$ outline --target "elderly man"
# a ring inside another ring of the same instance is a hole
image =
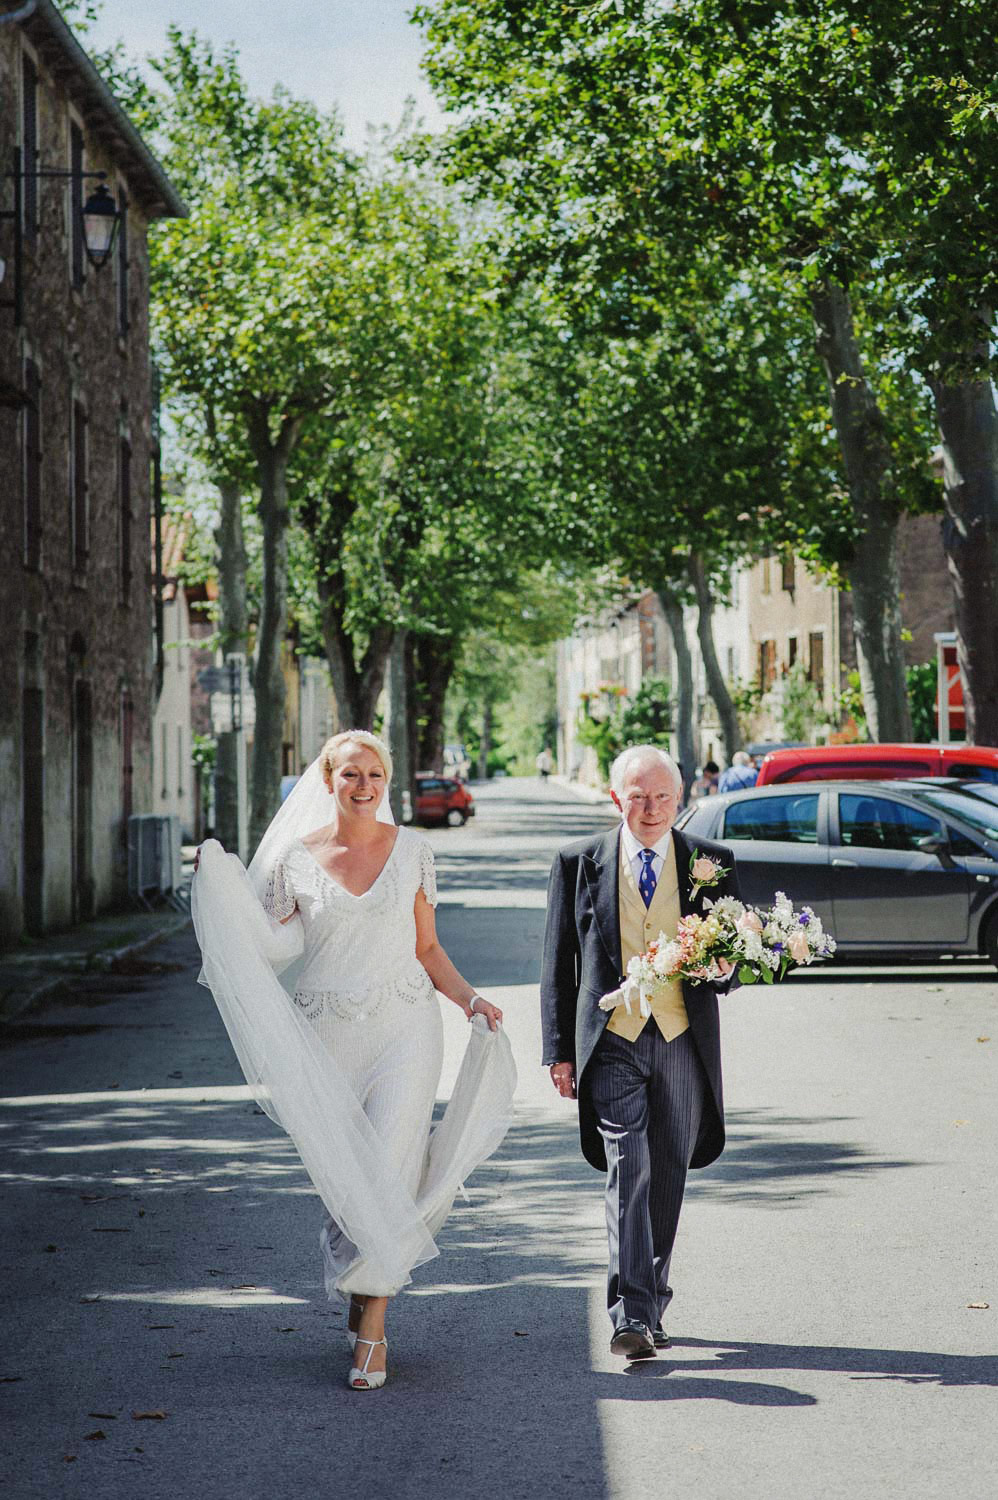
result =
[[[735,751],[731,765],[721,773],[718,788],[719,793],[735,792],[747,789],[755,785],[758,776],[758,772],[749,754],[743,750]]]
[[[702,839],[695,846],[672,827],[681,800],[682,782],[676,763],[657,746],[636,746],[622,752],[611,769],[611,794],[622,820],[619,829],[561,850],[554,862],[549,883],[541,994],[544,1061],[561,1096],[578,1097],[582,1150],[593,1167],[606,1171],[606,1213],[609,1248],[607,1303],[613,1329],[611,1352],[629,1358],[646,1358],[670,1344],[661,1319],[673,1293],[667,1281],[688,1168],[706,1166],[720,1154],[724,1141],[718,1006],[715,984],[683,981],[663,986],[653,1000],[649,1019],[620,1005],[610,1013],[599,1008],[601,998],[618,988],[629,958],[645,950],[662,930],[672,936],[682,915],[703,911],[704,895],[737,894],[729,851]],[[695,890],[690,866],[696,856],[710,856],[725,873],[707,890]]]

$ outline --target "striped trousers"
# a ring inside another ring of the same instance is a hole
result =
[[[606,1212],[609,1252],[607,1307],[615,1327],[632,1318],[654,1329],[672,1296],[668,1275],[690,1160],[697,1141],[709,1085],[690,1030],[667,1043],[652,1018],[634,1042],[605,1030],[585,1074],[607,1155]]]

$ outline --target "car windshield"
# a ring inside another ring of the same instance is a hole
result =
[[[920,800],[941,811],[952,813],[982,832],[987,837],[998,841],[998,799],[993,794],[998,793],[998,789],[983,785],[979,791],[959,790],[942,788],[920,789],[916,794]]]

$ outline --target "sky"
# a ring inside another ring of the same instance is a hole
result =
[[[397,124],[408,96],[415,98],[418,115],[429,129],[440,128],[441,114],[419,69],[421,36],[406,18],[414,0],[209,0],[104,0],[102,15],[84,43],[97,50],[122,38],[132,56],[161,51],[169,23],[195,30],[219,46],[234,41],[239,51],[244,74],[253,92],[267,95],[277,82],[325,107],[337,105],[344,122],[347,144],[357,150],[364,145],[367,124]]]

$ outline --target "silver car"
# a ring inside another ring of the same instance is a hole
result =
[[[835,938],[840,958],[936,957],[942,954],[981,954],[998,966],[998,786],[941,778],[912,780],[785,783],[700,799],[682,814],[676,823],[687,837],[719,840],[732,849],[743,899],[755,905],[771,904],[776,890],[784,890],[796,905],[809,904]]]

